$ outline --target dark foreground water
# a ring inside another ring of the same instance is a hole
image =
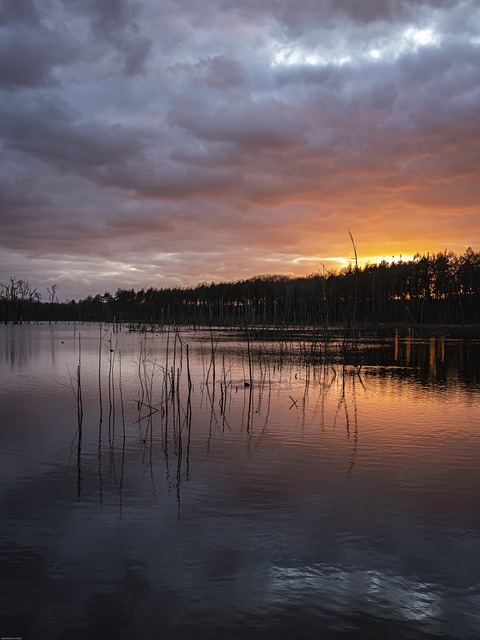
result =
[[[480,345],[458,341],[400,339],[367,344],[359,376],[354,369],[290,360],[291,344],[248,344],[214,333],[116,334],[108,327],[78,325],[0,326],[0,512],[0,636],[30,639],[194,639],[417,638],[474,639],[480,637]]]

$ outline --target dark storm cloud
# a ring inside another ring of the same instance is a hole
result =
[[[72,10],[77,12],[86,17],[96,41],[107,41],[123,57],[123,73],[127,76],[132,76],[142,72],[151,50],[152,44],[150,39],[141,34],[141,30],[138,24],[138,20],[141,16],[141,9],[139,4],[128,0],[103,0],[99,2],[95,0],[89,0],[79,3],[74,0],[63,0],[64,4]]]
[[[240,63],[236,60],[223,55],[216,55],[201,60],[195,65],[194,70],[198,72],[198,80],[213,89],[237,91],[248,87],[248,76],[245,70]]]
[[[451,7],[453,3],[449,0],[365,0],[361,2],[357,0],[305,0],[301,2],[293,3],[288,0],[269,0],[259,3],[254,0],[246,0],[240,3],[235,0],[218,0],[217,6],[217,10],[227,10],[241,15],[252,21],[259,18],[267,20],[272,19],[291,36],[297,37],[319,27],[331,28],[337,24],[346,21],[363,27],[367,25],[378,23],[391,23],[406,22],[430,9],[436,10]],[[463,4],[474,7],[475,0],[468,0]],[[190,7],[191,3],[187,1],[178,3]],[[211,6],[212,14],[215,9]]]
[[[345,228],[352,228],[363,252],[400,253],[446,248],[462,251],[466,236],[473,245],[478,234],[480,119],[480,9],[477,2],[432,0],[300,1],[211,0],[208,4],[183,0],[4,1],[0,7],[0,254],[0,270],[28,259],[33,273],[48,269],[46,277],[68,282],[99,282],[105,270],[105,289],[138,278],[138,286],[169,282],[194,284],[200,280],[239,278],[262,272],[300,273],[302,268],[314,269],[315,257],[351,255]]]
[[[61,0],[61,3],[68,13],[66,14],[73,20],[76,14],[84,17],[89,25],[93,33],[97,38],[110,41],[116,43],[118,36],[132,31],[139,32],[139,27],[137,21],[141,14],[141,5],[131,0],[103,0],[99,2],[95,0],[83,0],[81,3],[76,0]]]
[[[3,2],[0,6],[0,26],[19,24],[26,24],[32,26],[38,26],[39,22],[39,13],[33,0],[3,0]]]
[[[41,87],[42,85],[55,83],[52,73],[55,66],[64,64],[71,59],[73,53],[70,47],[63,37],[53,32],[49,32],[42,29],[38,30],[22,24],[0,28],[0,86],[12,89],[24,87]]]
[[[62,100],[42,96],[21,100],[13,100],[0,105],[0,132],[4,146],[12,150],[34,157],[54,166],[63,172],[72,171],[95,178],[98,168],[113,164],[122,164],[139,152],[146,136],[140,129],[127,130],[120,124],[105,125],[92,121],[83,121],[78,113]]]
[[[290,110],[286,104],[276,100],[267,100],[260,103],[243,103],[231,105],[209,112],[200,107],[193,112],[188,109],[184,109],[181,104],[172,112],[170,120],[173,124],[187,130],[197,138],[215,142],[230,142],[242,147],[250,147],[257,151],[264,147],[280,150],[297,145],[302,143],[302,125],[296,116],[294,110]]]

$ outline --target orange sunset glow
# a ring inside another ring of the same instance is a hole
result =
[[[0,142],[3,156],[0,177],[0,281],[24,277],[41,291],[56,282],[61,300],[119,288],[174,287],[243,279],[260,274],[304,275],[340,269],[353,261],[349,228],[355,238],[359,263],[408,259],[418,253],[452,251],[460,255],[469,245],[479,250],[480,152],[480,6],[472,0],[439,3],[433,0],[312,2],[214,0],[208,3],[119,0],[103,4],[6,0],[0,9]]]

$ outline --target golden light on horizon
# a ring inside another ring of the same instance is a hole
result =
[[[408,262],[413,260],[414,255],[408,255],[400,254],[398,255],[370,256],[362,257],[359,261],[359,266],[363,267],[369,264],[378,264],[382,263],[393,264],[401,262]]]

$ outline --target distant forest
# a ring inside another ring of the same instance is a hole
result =
[[[360,267],[350,265],[339,272],[316,273],[306,277],[291,277],[279,275],[266,275],[235,282],[200,284],[191,288],[151,288],[137,290],[120,288],[114,293],[107,292],[76,301],[58,302],[56,284],[49,288],[46,300],[25,281],[12,278],[0,284],[0,321],[6,323],[68,321],[94,321],[128,323],[135,325],[242,326],[325,326],[337,324],[480,324],[480,254],[469,248],[460,257],[450,252],[414,256],[413,260],[390,263],[385,261]]]

